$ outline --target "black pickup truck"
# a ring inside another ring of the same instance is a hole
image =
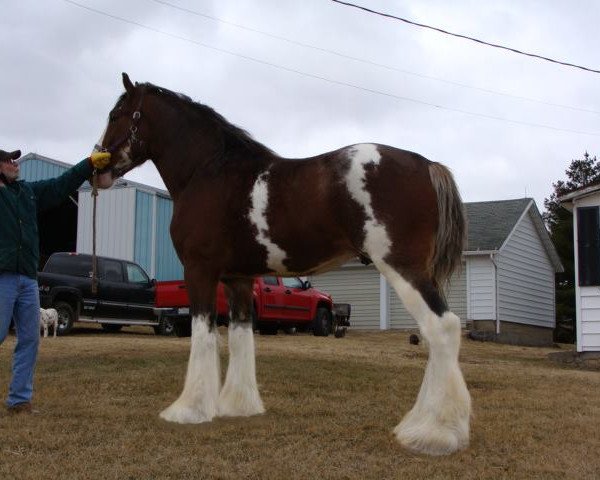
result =
[[[75,322],[85,322],[100,323],[106,331],[118,331],[125,325],[145,325],[154,327],[156,334],[168,334],[156,313],[154,306],[156,282],[148,276],[144,269],[134,262],[104,257],[97,257],[97,294],[92,294],[92,255],[60,252],[52,255],[38,275],[41,308],[55,308],[59,315],[58,335],[67,335]]]

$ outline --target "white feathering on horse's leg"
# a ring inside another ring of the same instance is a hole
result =
[[[219,397],[218,414],[222,416],[249,416],[264,413],[265,410],[259,393],[256,380],[255,357],[254,338],[251,324],[237,324],[232,322],[229,327],[229,342],[230,358],[225,383]]]
[[[170,406],[160,413],[160,417],[168,421],[185,424],[209,422],[217,415],[217,402],[220,386],[220,362],[218,344],[218,333],[216,328],[209,329],[209,315],[200,315],[192,318],[192,327],[191,348],[184,388],[179,398]]]
[[[397,438],[403,446],[411,450],[432,455],[445,455],[467,447],[469,442],[469,427],[471,408],[471,399],[458,363],[458,351],[460,343],[460,319],[451,312],[446,312],[441,318],[433,315],[429,318],[430,325],[421,331],[428,340],[430,353],[421,388],[414,406],[394,430]]]
[[[428,306],[419,292],[415,289],[396,271],[384,263],[378,262],[378,267],[392,285],[407,309],[418,321],[422,335],[427,341],[429,349],[429,358],[420,391],[414,406],[394,430],[395,435],[402,445],[412,451],[434,455],[446,455],[466,447],[469,442],[469,428],[471,409],[471,399],[458,363],[461,327],[459,318],[449,311],[438,317]]]

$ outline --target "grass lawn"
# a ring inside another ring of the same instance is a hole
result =
[[[259,479],[525,479],[600,479],[600,366],[591,365],[584,369],[552,363],[546,355],[558,349],[516,347],[462,340],[461,365],[474,402],[470,448],[451,456],[434,458],[411,454],[398,445],[390,431],[411,407],[417,395],[427,357],[425,347],[409,345],[407,332],[349,332],[345,339],[321,338],[303,334],[256,337],[258,381],[267,413],[253,418],[221,419],[203,425],[176,425],[162,421],[157,414],[180,395],[189,351],[189,339],[154,336],[150,328],[124,329],[122,333],[108,334],[89,327],[66,337],[42,339],[36,377],[34,404],[40,414],[28,416],[10,416],[0,409],[0,479]],[[0,395],[5,398],[10,375],[10,360],[15,338],[11,335],[0,348]],[[221,329],[223,371],[227,362],[225,329]]]

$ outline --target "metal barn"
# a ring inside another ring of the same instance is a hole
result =
[[[97,207],[97,254],[135,261],[144,267],[151,277],[161,280],[181,279],[183,275],[183,268],[177,257],[170,238],[169,227],[172,214],[172,202],[167,191],[121,179],[109,190],[100,192]],[[90,185],[86,182],[70,200],[39,217],[41,261],[42,265],[50,254],[57,251],[74,251],[85,253],[92,253],[92,201]],[[28,181],[35,181],[56,177],[72,166],[72,165],[33,153],[29,153],[20,159],[21,178]]]

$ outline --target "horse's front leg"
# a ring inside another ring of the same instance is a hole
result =
[[[191,348],[184,388],[178,399],[170,406],[161,412],[159,416],[168,421],[187,424],[209,422],[217,415],[217,403],[220,387],[220,364],[218,342],[218,334],[214,309],[217,281],[217,277],[201,277],[195,276],[186,269],[186,282],[190,298],[190,312],[192,316],[192,325]]]
[[[252,317],[253,308],[252,279],[237,279],[225,281],[229,293],[231,316],[228,339],[230,355],[228,368],[225,382],[219,398],[218,414],[222,416],[249,416],[264,413],[265,410],[259,393],[256,379],[255,354]]]

